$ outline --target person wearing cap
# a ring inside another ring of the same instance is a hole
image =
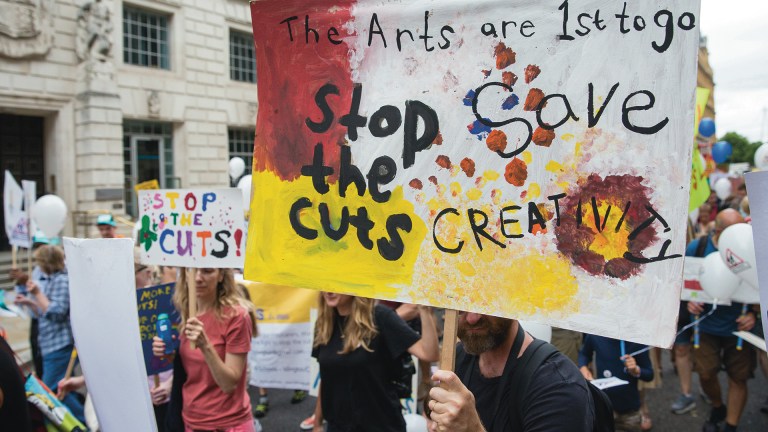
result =
[[[117,226],[113,216],[110,214],[102,214],[97,217],[97,226],[100,234],[102,238],[121,238],[121,235],[116,234],[116,228]]]

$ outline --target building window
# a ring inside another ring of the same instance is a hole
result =
[[[138,216],[136,197],[134,186],[139,183],[152,180],[157,180],[161,188],[173,188],[178,186],[174,176],[172,134],[172,125],[168,123],[133,121],[125,121],[123,125],[124,155],[124,180],[126,212],[134,217]]]
[[[230,76],[231,80],[256,83],[256,67],[253,37],[249,34],[230,30]]]
[[[168,16],[146,11],[124,5],[123,12],[123,62],[127,64],[170,70],[169,49],[169,35]]]
[[[252,173],[253,151],[255,131],[256,130],[247,128],[228,128],[229,158],[238,157],[242,158],[245,162],[246,169],[243,175],[248,175]],[[235,180],[235,185],[238,180]]]

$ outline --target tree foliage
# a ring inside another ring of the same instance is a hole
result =
[[[728,162],[735,163],[746,162],[752,165],[754,162],[754,157],[756,150],[763,144],[760,142],[754,142],[750,143],[746,137],[735,132],[728,132],[720,138],[720,141],[726,141],[731,144],[733,152]]]

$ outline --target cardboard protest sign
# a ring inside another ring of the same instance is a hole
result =
[[[139,183],[134,186],[134,190],[137,192],[140,190],[156,190],[160,188],[159,183],[157,179],[152,179],[154,180],[150,180],[143,182]]]
[[[760,294],[760,302],[764,335],[768,335],[768,171],[748,173],[745,177],[751,212],[756,263],[758,263],[757,268],[757,276]]]
[[[242,205],[242,195],[239,189],[227,189],[173,190],[140,190],[138,196],[140,229],[138,236],[142,262],[160,265],[187,267],[197,267],[242,268],[244,256],[244,225]]]
[[[710,187],[707,181],[707,175],[708,175],[706,162],[700,151],[698,143],[694,142],[693,147],[689,210],[692,211],[698,208],[709,198],[710,192]],[[710,89],[696,87],[696,104],[694,122],[694,128],[697,129],[700,121],[706,108],[710,93]],[[696,135],[697,131],[693,133]]]
[[[173,324],[172,334],[178,336],[178,325],[181,319],[172,302],[172,298],[175,282],[139,289],[136,290],[140,335],[144,357],[144,361],[148,375],[153,375],[173,368],[172,358],[168,357],[155,357],[152,352],[152,338],[157,335],[156,325],[159,314],[167,314]]]
[[[699,5],[696,0],[631,3],[602,0],[532,2],[519,0],[447,1],[332,1],[266,0],[251,3],[259,82],[259,98],[246,278],[273,284],[312,288],[515,317],[647,344],[668,345],[673,339],[680,291],[687,216],[692,153]]]
[[[134,280],[133,243],[131,239],[83,239],[63,238],[70,283],[70,317],[75,342],[89,393],[91,394],[101,430],[118,432],[153,431],[157,430],[143,358],[139,329],[139,320],[136,311],[136,292]]]
[[[247,281],[238,281],[247,288],[252,301],[256,308],[259,336],[253,339],[251,351],[249,355],[251,371],[250,378],[250,385],[268,388],[299,389],[310,390],[310,365],[314,326],[310,319],[310,308],[317,306],[317,291],[296,288],[268,286]]]
[[[12,174],[7,170],[5,170],[4,189],[3,198],[5,231],[11,245],[26,248],[30,248],[30,239],[28,221],[29,220],[23,208],[25,202],[23,189],[16,181]]]

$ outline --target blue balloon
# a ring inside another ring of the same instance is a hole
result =
[[[712,136],[716,132],[715,123],[713,119],[708,117],[700,119],[699,128],[699,135],[706,138]]]
[[[718,164],[726,162],[731,155],[733,150],[731,144],[726,141],[719,141],[714,144],[712,148],[712,156],[714,161]]]

